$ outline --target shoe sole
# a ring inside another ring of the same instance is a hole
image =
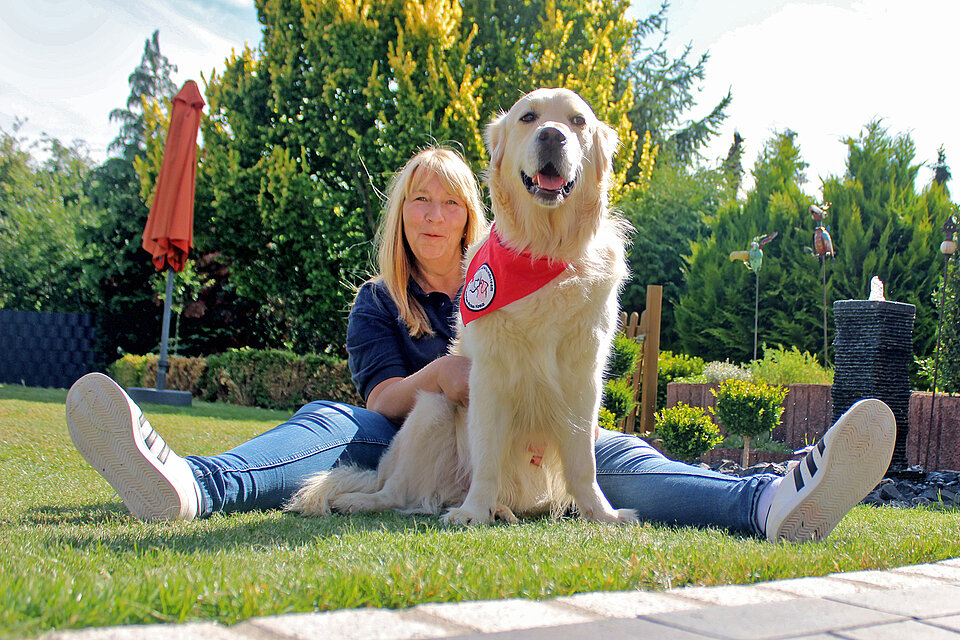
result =
[[[133,412],[122,389],[110,377],[92,372],[75,383],[68,393],[66,405],[66,420],[71,438],[84,459],[107,480],[133,515],[141,520],[175,520],[181,517],[182,500],[176,489],[163,472],[138,433],[140,422]]]
[[[767,521],[780,523],[773,535],[768,535],[768,539],[775,542],[780,539],[796,542],[823,540],[832,531],[846,513],[862,500],[880,481],[889,467],[896,439],[896,422],[892,411],[880,400],[868,399],[855,403],[824,436],[824,448],[819,471],[806,481],[808,493],[796,502],[786,514],[779,516],[772,511]],[[783,482],[796,482],[792,473],[784,477]]]

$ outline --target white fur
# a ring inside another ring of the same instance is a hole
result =
[[[539,291],[460,327],[460,335],[450,352],[471,358],[469,410],[454,406],[442,394],[422,393],[375,472],[344,465],[310,478],[286,508],[311,515],[345,512],[393,510],[408,513],[438,513],[446,507],[445,521],[466,524],[489,523],[496,517],[513,522],[516,514],[559,513],[573,502],[585,519],[608,522],[636,521],[633,510],[613,510],[597,485],[593,442],[601,396],[602,373],[616,326],[617,293],[626,274],[622,223],[608,216],[607,191],[616,136],[575,93],[561,89],[541,89],[525,96],[488,126],[485,139],[492,159],[486,175],[497,229],[508,246],[570,263],[569,269]],[[534,176],[538,171],[538,133],[545,126],[562,133],[566,139],[555,167],[566,181],[576,181],[567,198],[545,203],[527,192],[519,172]],[[545,446],[542,465],[532,465],[530,447]],[[522,122],[525,114],[534,114],[534,121]],[[472,246],[466,262],[478,249]]]

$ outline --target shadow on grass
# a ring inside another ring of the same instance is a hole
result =
[[[372,532],[385,534],[404,533],[436,533],[460,530],[443,525],[438,517],[383,514],[335,515],[315,518],[273,511],[220,515],[194,522],[144,522],[133,518],[121,503],[104,503],[95,505],[67,507],[42,507],[29,510],[23,518],[30,524],[43,526],[51,532],[50,544],[80,549],[103,548],[119,553],[140,553],[146,550],[160,548],[180,552],[215,552],[228,549],[249,547],[251,551],[269,551],[282,548],[287,550],[320,542],[326,539],[366,535]]]
[[[226,420],[256,420],[271,421],[279,424],[292,416],[299,407],[295,407],[287,410],[276,410],[245,406],[201,401],[195,398],[191,407],[178,407],[149,403],[142,404],[141,408],[148,418],[152,414],[167,414]],[[0,384],[0,400],[6,399],[40,403],[65,405],[67,389],[56,389],[29,387],[9,384]]]
[[[47,527],[54,526],[108,525],[116,522],[118,518],[129,515],[123,504],[119,502],[101,503],[90,505],[66,506],[43,506],[29,509],[22,519],[28,524]]]

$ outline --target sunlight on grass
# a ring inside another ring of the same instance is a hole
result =
[[[407,607],[418,603],[513,597],[540,598],[595,590],[659,590],[678,586],[742,583],[851,570],[893,567],[960,556],[960,512],[857,507],[823,544],[774,545],[713,530],[678,529],[649,525],[623,527],[543,519],[479,529],[447,529],[435,518],[396,516],[339,516],[311,519],[273,511],[220,516],[193,523],[142,523],[130,517],[110,487],[77,455],[66,432],[62,391],[0,386],[0,481],[7,487],[0,499],[0,635],[35,636],[52,629],[208,619],[229,624],[254,616],[366,606]],[[177,451],[193,453],[218,453],[283,421],[287,413],[196,402],[189,410],[146,405],[150,420]]]

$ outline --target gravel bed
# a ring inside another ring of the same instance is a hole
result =
[[[925,472],[919,467],[912,467],[904,471],[892,473],[886,477],[863,499],[862,504],[900,508],[909,508],[925,505],[941,508],[960,508],[960,471],[939,471]],[[782,476],[787,473],[789,463],[758,463],[745,469],[733,460],[724,460],[714,465],[700,465],[729,475],[746,476],[761,473],[770,473]]]

